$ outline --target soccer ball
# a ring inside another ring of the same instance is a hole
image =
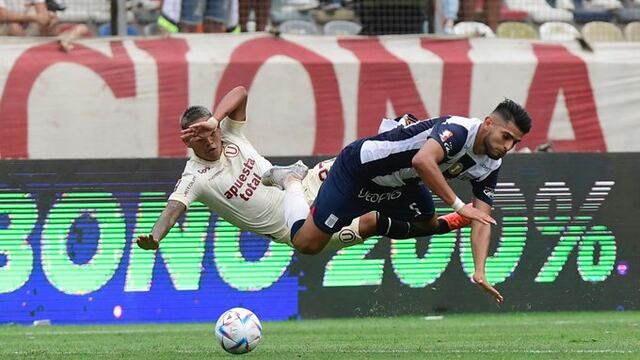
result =
[[[220,316],[215,327],[215,334],[223,349],[228,352],[234,354],[243,354],[252,351],[258,344],[262,337],[262,329],[260,321],[254,313],[249,310],[237,307],[227,311]]]

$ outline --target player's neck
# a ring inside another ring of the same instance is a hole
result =
[[[487,130],[484,124],[481,124],[475,136],[474,142],[473,149],[472,149],[475,154],[482,155],[486,154],[485,142],[484,142],[487,132]]]

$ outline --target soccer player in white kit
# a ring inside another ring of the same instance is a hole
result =
[[[228,93],[221,101],[215,112],[211,114],[206,108],[198,106],[188,108],[181,118],[182,140],[194,153],[187,162],[181,178],[177,183],[173,193],[169,196],[168,203],[153,227],[151,234],[138,236],[136,242],[142,249],[157,249],[160,242],[193,202],[200,201],[223,218],[243,230],[266,236],[275,242],[289,244],[289,230],[284,220],[284,192],[274,187],[268,187],[261,184],[261,174],[272,167],[271,163],[258,153],[244,134],[243,129],[246,123],[246,112],[247,92],[243,87],[237,87]],[[353,223],[334,235],[325,250],[334,250],[363,242],[358,227],[359,219],[355,219]],[[304,182],[308,200],[311,204],[331,163],[320,164],[309,172]],[[189,126],[196,123],[201,123],[199,131],[190,131]],[[202,136],[202,127],[211,129],[208,136]]]
[[[200,201],[226,220],[241,229],[266,236],[276,242],[290,245],[290,230],[285,221],[284,210],[285,192],[279,189],[263,185],[260,180],[263,173],[272,168],[272,164],[257,152],[243,132],[246,121],[247,91],[242,87],[236,87],[223,98],[214,113],[201,106],[191,106],[181,116],[182,140],[194,153],[187,162],[183,173],[160,216],[152,228],[151,234],[138,236],[136,242],[142,249],[157,249],[160,242],[193,202]],[[331,251],[362,243],[364,238],[373,235],[376,229],[376,214],[370,213],[355,219],[333,235],[322,251]],[[319,163],[304,176],[303,186],[307,203],[312,204],[334,160],[330,159]],[[469,221],[454,213],[446,220],[452,230],[467,225]],[[398,126],[393,120],[387,120],[386,127]]]

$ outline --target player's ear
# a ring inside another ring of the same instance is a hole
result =
[[[185,139],[181,139],[181,140],[186,147],[191,148],[190,142],[187,142]]]
[[[484,123],[485,125],[490,127],[491,126],[494,124],[494,119],[489,115],[487,115],[484,120]]]

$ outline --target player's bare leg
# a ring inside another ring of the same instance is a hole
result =
[[[292,237],[292,243],[297,251],[304,254],[311,255],[320,253],[325,247],[331,238],[331,234],[324,233],[314,223],[312,215],[310,213],[307,218],[299,229]]]

